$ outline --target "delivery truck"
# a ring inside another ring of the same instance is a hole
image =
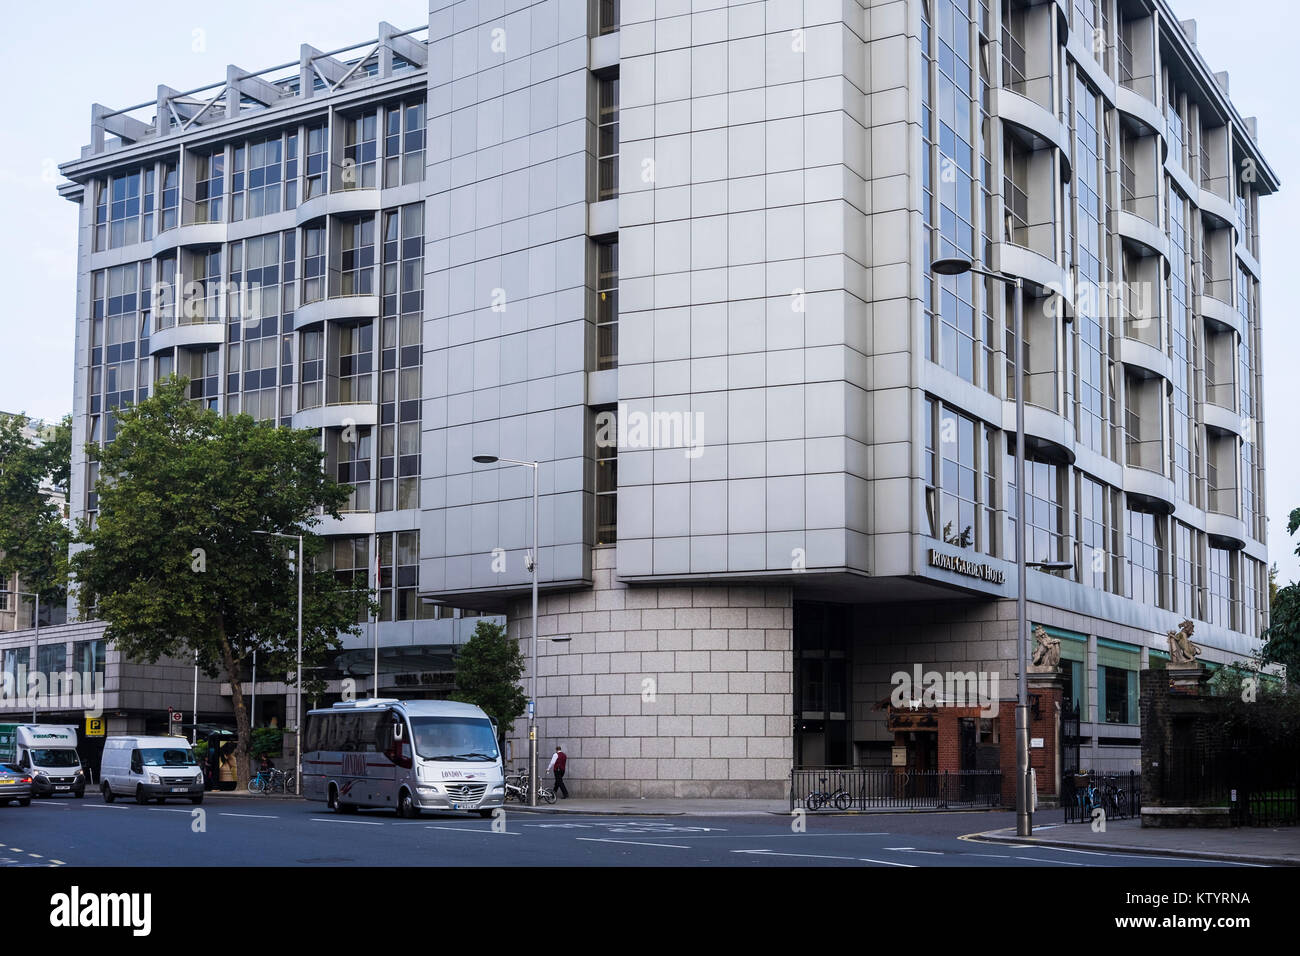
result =
[[[68,725],[21,724],[0,724],[0,762],[32,775],[32,796],[70,795],[80,799],[84,796],[87,779],[77,751],[77,727]]]

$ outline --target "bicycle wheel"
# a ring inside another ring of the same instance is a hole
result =
[[[556,804],[556,796],[553,790],[546,788],[541,788],[539,791],[539,797],[548,804]]]
[[[809,794],[805,801],[806,808],[811,811],[819,810],[824,804],[826,795],[819,791],[816,791]]]
[[[841,791],[834,796],[834,804],[837,809],[843,811],[848,809],[850,804],[850,795],[845,791]]]
[[[290,793],[297,793],[297,782],[296,773],[290,772],[284,776],[283,791]]]
[[[259,793],[263,792],[265,786],[265,782],[263,778],[259,776],[250,780],[248,786],[248,791],[255,793]]]

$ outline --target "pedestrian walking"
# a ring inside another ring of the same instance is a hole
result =
[[[548,766],[548,771],[554,773],[556,795],[561,798],[567,798],[569,795],[563,781],[567,762],[567,756],[558,744]]]

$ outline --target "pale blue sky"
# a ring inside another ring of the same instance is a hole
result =
[[[6,117],[5,149],[0,154],[0,204],[7,228],[0,232],[0,269],[9,305],[0,315],[0,409],[54,419],[71,410],[75,295],[75,207],[56,196],[57,164],[76,157],[89,137],[90,104],[98,100],[114,109],[152,99],[160,82],[182,91],[223,80],[227,62],[252,71],[296,59],[301,41],[326,50],[373,38],[381,18],[404,30],[428,22],[425,0],[344,3],[303,0],[232,0],[220,5],[93,1],[26,5],[10,11],[0,46],[7,77],[0,87],[0,114]],[[1211,69],[1230,71],[1232,97],[1242,115],[1257,115],[1263,152],[1283,181],[1282,192],[1261,202],[1266,440],[1270,559],[1279,563],[1281,581],[1300,579],[1300,561],[1285,533],[1286,515],[1300,504],[1300,375],[1289,364],[1300,356],[1300,326],[1289,315],[1288,304],[1300,297],[1300,241],[1291,225],[1300,222],[1300,133],[1295,103],[1300,74],[1294,39],[1300,35],[1300,5],[1290,0],[1172,0],[1178,16],[1199,20],[1199,45]]]

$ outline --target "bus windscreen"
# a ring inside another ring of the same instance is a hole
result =
[[[499,753],[496,740],[490,723],[482,718],[414,716],[410,718],[415,741],[415,749],[420,756],[428,759],[474,761],[494,761],[498,759]]]

